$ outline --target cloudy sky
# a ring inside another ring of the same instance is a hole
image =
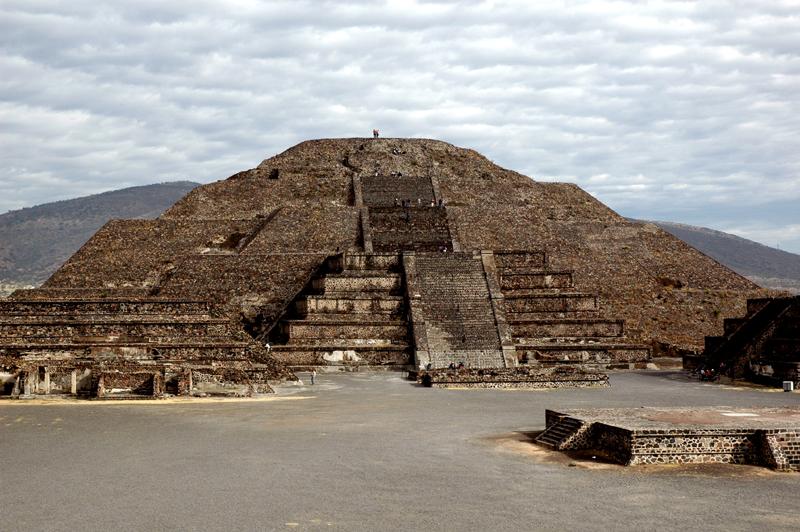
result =
[[[184,179],[206,182],[224,178],[307,138],[367,135],[376,126],[387,136],[429,136],[476,149],[497,163],[542,180],[574,181],[624,215],[705,225],[800,253],[800,0],[671,2],[394,1],[181,2],[172,0],[70,1],[3,0],[0,4],[0,211],[138,184]]]

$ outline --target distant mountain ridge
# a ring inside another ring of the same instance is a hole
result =
[[[108,220],[116,218],[128,218],[150,219],[158,216],[199,184],[187,181],[177,181],[128,188],[11,211],[0,215],[0,289],[10,290],[14,285],[35,285],[44,281],[68,258],[78,249]]]
[[[632,220],[656,225],[733,270],[764,287],[800,293],[800,255],[770,247],[738,236],[712,229],[673,222]]]

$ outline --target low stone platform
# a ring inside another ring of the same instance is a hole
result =
[[[421,371],[416,376],[418,381],[425,386],[441,388],[556,388],[579,387],[604,387],[609,386],[608,377],[604,372],[586,371],[576,367],[560,367],[542,368],[516,367],[514,368],[491,368],[437,369]]]
[[[535,443],[562,451],[589,451],[593,454],[626,465],[649,464],[728,463],[760,465],[779,470],[800,471],[800,407],[784,408],[739,408],[717,407],[695,408],[658,408],[643,407],[635,408],[546,411],[546,430],[535,438]]]

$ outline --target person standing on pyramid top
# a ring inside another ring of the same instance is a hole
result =
[[[379,136],[379,130],[377,129],[373,129],[373,138],[378,138]]]

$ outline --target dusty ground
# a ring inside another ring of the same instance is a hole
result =
[[[392,374],[319,375],[317,386],[283,388],[273,400],[249,401],[26,404],[0,401],[0,530],[128,529],[395,530],[672,529],[750,530],[755,528],[796,529],[800,474],[778,473],[746,466],[625,468],[584,457],[571,457],[544,451],[528,442],[529,435],[544,428],[544,408],[667,406],[798,406],[800,395],[699,383],[669,372],[613,374],[611,389],[529,391],[422,389]]]

